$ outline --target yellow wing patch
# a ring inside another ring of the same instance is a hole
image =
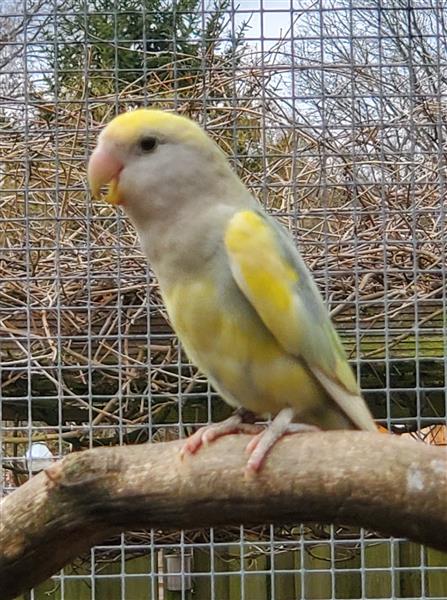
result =
[[[299,342],[301,332],[299,323],[294,288],[300,276],[279,251],[274,231],[262,217],[253,211],[242,211],[235,214],[229,222],[225,235],[225,244],[230,260],[232,273],[238,285],[253,306],[264,323],[286,350],[293,351]]]
[[[249,296],[253,296],[258,300],[268,296],[270,304],[275,311],[290,311],[293,303],[293,298],[289,287],[298,281],[298,274],[279,254],[270,229],[260,215],[250,211],[237,212],[231,220],[225,235],[225,242],[227,250],[243,280]]]

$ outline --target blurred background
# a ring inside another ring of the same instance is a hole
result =
[[[447,445],[446,266],[447,3],[437,0],[4,0],[0,4],[0,426],[1,495],[6,495],[58,457],[92,447],[163,441],[188,436],[197,426],[227,417],[230,410],[188,361],[170,327],[152,272],[141,255],[133,228],[122,214],[90,197],[86,183],[86,163],[99,131],[115,114],[142,106],[175,110],[200,122],[228,155],[241,178],[268,210],[292,232],[321,289],[376,420],[396,434],[415,437],[421,443]],[[447,555],[398,539],[387,539],[374,532],[338,526],[288,524],[189,531],[133,531],[104,542],[22,599],[245,600],[447,598]]]

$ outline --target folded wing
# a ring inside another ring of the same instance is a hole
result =
[[[357,428],[374,431],[378,430],[363,399],[339,338],[332,324],[319,292],[307,268],[286,233],[271,219],[259,212],[248,210],[238,212],[232,217],[225,234],[225,245],[234,279],[263,322],[286,352],[302,360],[322,386]]]

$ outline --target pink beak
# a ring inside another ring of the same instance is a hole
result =
[[[95,149],[89,160],[88,167],[88,180],[92,194],[94,198],[99,198],[101,194],[101,188],[105,185],[110,184],[108,193],[105,198],[107,202],[115,205],[119,204],[123,201],[119,196],[118,191],[119,175],[123,167],[122,163],[113,153],[109,151],[100,143]]]

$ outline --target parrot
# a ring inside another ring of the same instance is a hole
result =
[[[104,201],[123,209],[135,227],[142,249],[155,273],[171,323],[189,358],[207,378],[224,400],[235,409],[234,414],[221,422],[205,425],[187,438],[181,450],[182,457],[195,454],[199,448],[224,435],[241,432],[253,434],[247,446],[247,472],[257,474],[273,446],[284,436],[296,432],[341,429],[378,431],[316,284],[288,231],[266,212],[233,170],[225,154],[197,122],[173,112],[152,108],[139,108],[115,116],[101,131],[88,163],[87,176],[92,196],[100,199],[102,189],[107,186]],[[257,424],[256,416],[271,418],[266,428]]]

